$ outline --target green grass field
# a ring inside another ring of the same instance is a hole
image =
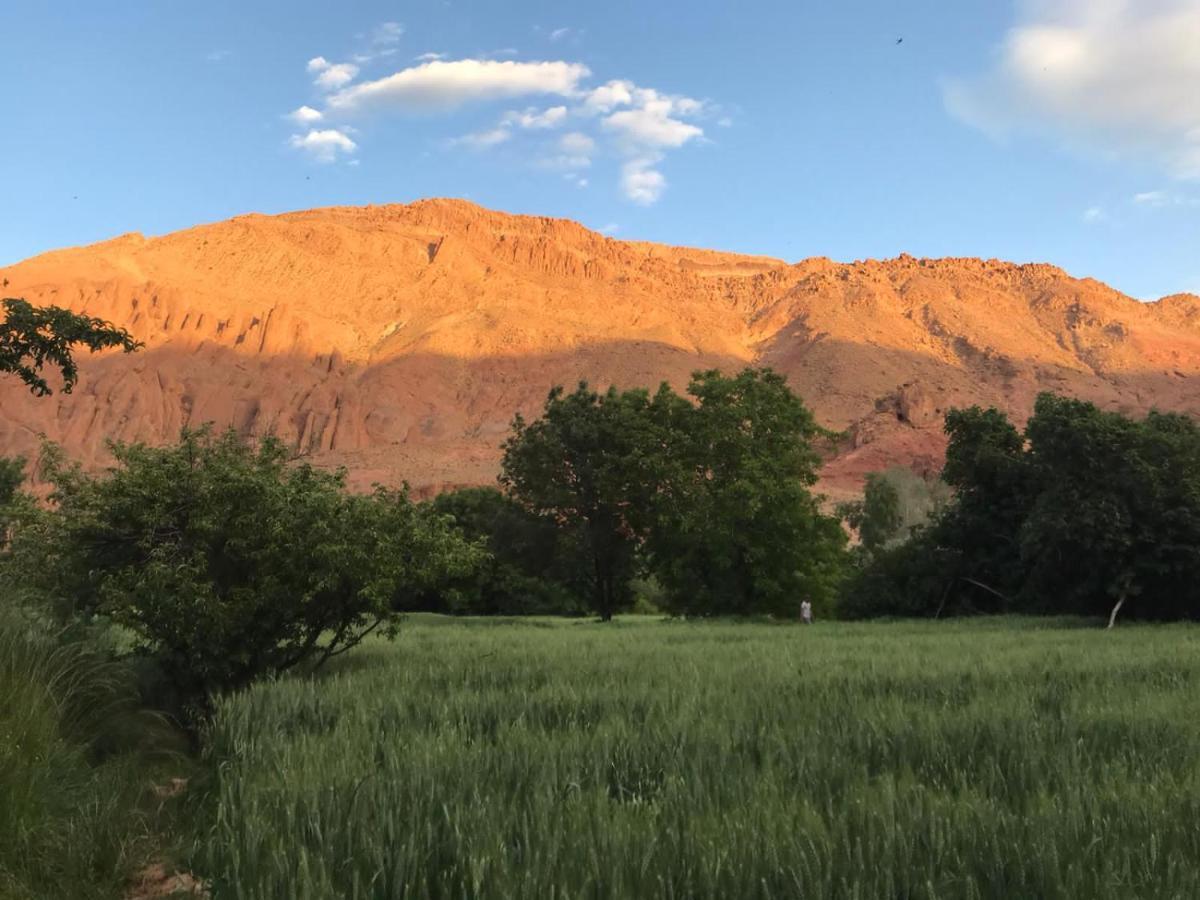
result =
[[[410,620],[396,644],[373,643],[320,681],[280,680],[222,702],[212,739],[207,821],[187,862],[223,898],[741,898],[1197,898],[1200,888],[1200,627],[1123,627],[1111,632],[1065,623],[1006,620],[919,624],[819,624],[813,627],[624,620],[617,623],[417,619]]]

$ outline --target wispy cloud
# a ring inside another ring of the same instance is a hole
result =
[[[404,26],[400,23],[392,21],[382,23],[374,29],[371,38],[372,44],[386,46],[398,43],[405,32]]]
[[[323,115],[320,111],[306,105],[303,105],[298,108],[287,115],[287,118],[298,124],[305,125],[310,125],[322,119]]]
[[[1200,1],[1187,0],[1040,0],[1027,4],[1028,16],[1009,32],[1000,49],[997,66],[979,76],[948,82],[943,89],[946,105],[954,116],[993,135],[1027,131],[1053,136],[1072,148],[1114,156],[1135,156],[1156,160],[1169,173],[1181,179],[1200,179],[1200,28]]]
[[[478,150],[486,149],[509,141],[512,137],[512,132],[503,126],[494,129],[468,134],[457,138],[451,139],[450,144],[454,146],[465,146]]]
[[[570,34],[572,29],[568,27],[560,27],[549,32],[548,39],[552,42],[556,42],[566,37]]]
[[[341,155],[353,153],[357,148],[356,144],[345,132],[335,129],[314,130],[302,135],[292,135],[288,142],[292,147],[302,151],[318,162],[327,163],[333,162]]]
[[[510,112],[505,116],[504,123],[514,125],[526,129],[551,129],[562,125],[567,118],[568,112],[566,107],[560,105],[540,111],[532,107],[520,112]]]
[[[1083,213],[1081,217],[1084,223],[1089,224],[1097,224],[1106,222],[1110,219],[1102,208],[1098,206],[1093,206],[1086,209]]]
[[[345,112],[359,111],[367,108],[417,111],[452,110],[466,103],[540,95],[574,95],[580,80],[591,73],[583,64],[560,62],[523,62],[467,59],[455,61],[436,60],[403,70],[386,77],[352,86],[332,96],[329,101],[330,108]]]
[[[665,176],[654,167],[660,160],[656,155],[630,159],[623,165],[620,184],[622,192],[631,201],[642,206],[651,205],[657,202],[667,187]]]
[[[417,63],[382,77],[356,82],[358,66],[315,57],[306,64],[317,85],[329,92],[320,108],[302,106],[288,116],[299,124],[339,125],[313,134],[337,133],[348,139],[346,123],[360,117],[415,113],[448,115],[465,106],[524,99],[535,104],[498,114],[494,126],[445,140],[447,146],[484,150],[519,139],[528,152],[529,164],[554,172],[582,187],[590,183],[581,173],[599,159],[612,159],[619,169],[618,188],[627,199],[638,205],[652,205],[663,196],[668,184],[662,168],[668,153],[704,139],[703,120],[711,120],[718,112],[705,101],[641,86],[621,78],[590,86],[591,70],[582,63],[565,60],[503,60],[476,58],[450,60],[432,51],[417,57]],[[313,150],[319,145],[326,160],[352,150],[327,138],[310,148],[307,137],[294,136],[293,145]],[[566,133],[552,139],[547,133],[562,128]]]
[[[308,61],[306,70],[316,76],[313,82],[319,87],[326,90],[335,90],[344,86],[353,80],[359,72],[358,66],[350,63],[331,63],[323,57],[319,56]]]

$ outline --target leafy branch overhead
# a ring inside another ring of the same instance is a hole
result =
[[[112,348],[120,348],[125,352],[131,352],[142,347],[128,332],[101,319],[85,316],[60,307],[35,307],[23,299],[7,298],[2,301],[6,318],[0,325],[0,373],[16,374],[39,397],[53,392],[41,372],[48,363],[60,369],[63,381],[62,393],[70,393],[78,379],[77,365],[72,355],[72,347],[83,346],[92,352]]]

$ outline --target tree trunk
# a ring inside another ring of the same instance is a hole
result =
[[[1107,627],[1107,629],[1111,629],[1114,627],[1117,616],[1125,601],[1125,597],[1123,594],[1118,600],[1111,612]]]

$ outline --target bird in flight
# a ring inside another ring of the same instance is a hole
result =
[[[898,45],[902,43],[903,41],[903,37],[901,37],[896,39],[895,43]]]

